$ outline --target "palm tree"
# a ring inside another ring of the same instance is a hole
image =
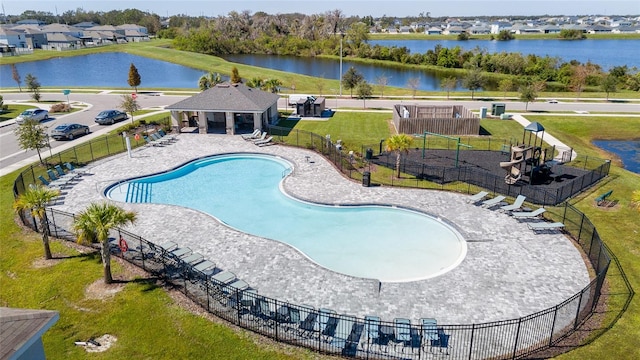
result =
[[[386,140],[386,151],[395,151],[397,155],[396,162],[396,167],[397,177],[400,178],[400,174],[401,156],[402,153],[407,153],[413,141],[411,137],[405,134],[397,134],[392,136]]]
[[[49,244],[49,232],[48,219],[46,213],[46,205],[59,195],[60,191],[47,188],[43,186],[36,186],[30,188],[24,193],[19,196],[14,203],[13,206],[16,211],[22,211],[29,210],[31,214],[39,220],[42,233],[42,238],[46,259],[51,259],[52,256]]]
[[[129,224],[133,224],[136,220],[136,214],[125,210],[109,202],[102,203],[92,203],[82,212],[76,218],[73,226],[78,236],[78,243],[90,243],[95,240],[101,244],[101,254],[104,270],[104,280],[107,285],[114,281],[111,274],[110,259],[109,231],[114,228]]]

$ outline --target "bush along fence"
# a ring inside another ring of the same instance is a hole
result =
[[[595,276],[581,291],[553,307],[520,318],[479,324],[439,324],[436,319],[381,319],[375,316],[360,317],[337,313],[332,310],[291,303],[259,295],[259,283],[253,288],[224,269],[215,266],[215,258],[206,260],[200,255],[187,252],[180,255],[178,244],[159,246],[125,230],[113,230],[112,253],[160,278],[179,289],[187,296],[209,312],[239,326],[282,342],[298,345],[320,352],[364,359],[431,359],[445,357],[453,359],[507,359],[522,358],[551,347],[574,333],[595,310],[612,258],[596,229],[586,216],[571,205],[565,202],[560,216],[573,240],[582,248],[594,270]],[[314,134],[297,132],[297,140],[306,139],[297,144],[287,143],[315,150],[323,155],[345,174],[359,173],[354,163],[362,160],[354,159],[330,139]],[[27,212],[19,214],[24,223],[36,231],[47,231],[55,237],[75,242],[76,237],[72,230],[75,215],[47,208],[47,229],[39,229],[36,220]],[[33,166],[18,176],[14,185],[14,195],[18,195],[36,181]],[[120,236],[127,242],[126,252],[117,243]],[[78,149],[70,149],[79,160]],[[104,157],[91,155],[92,160]],[[60,154],[59,161],[68,159]]]

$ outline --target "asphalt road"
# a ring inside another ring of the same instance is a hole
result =
[[[91,134],[71,141],[59,141],[51,140],[51,152],[61,151],[87,139],[100,136],[130,120],[128,120],[109,126],[99,125],[94,122],[94,117],[101,111],[107,109],[117,109],[119,104],[122,100],[120,94],[111,94],[107,92],[96,94],[72,93],[68,96],[71,103],[81,103],[85,105],[85,109],[69,114],[55,117],[44,123],[50,130],[62,123],[78,123],[90,126]],[[547,114],[554,113],[568,113],[567,115],[583,115],[579,113],[637,113],[640,117],[640,102],[578,102],[570,101],[557,103],[537,102],[528,104],[528,110]],[[20,149],[13,131],[18,126],[14,124],[3,126],[0,122],[0,176],[37,160],[37,154],[35,150],[27,151]],[[439,100],[421,100],[408,97],[400,100],[367,100],[326,98],[326,108],[339,108],[353,110],[364,109],[390,109],[396,104],[417,104],[446,105],[452,102],[445,99]],[[143,109],[155,109],[160,110],[165,106],[173,104],[186,98],[191,95],[172,95],[139,93],[137,100]],[[456,100],[455,103],[474,111],[479,111],[481,107],[487,107],[490,113],[492,103],[498,102],[505,103],[507,112],[525,112],[525,104],[521,102],[497,99],[485,100],[472,100]],[[24,93],[3,93],[5,102],[17,101],[30,103],[30,94]],[[43,93],[43,100],[52,101],[67,102],[67,98],[63,94]],[[287,99],[285,94],[279,102],[279,109],[287,108]],[[43,156],[49,156],[50,149],[43,149]],[[47,108],[49,104],[41,106]]]

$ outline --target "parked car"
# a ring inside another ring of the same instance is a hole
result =
[[[90,130],[88,126],[80,124],[71,124],[65,123],[67,124],[62,124],[58,126],[52,130],[51,135],[54,139],[59,140],[67,139],[68,140],[73,140],[75,137],[85,135],[90,133]]]
[[[127,114],[121,111],[117,110],[105,110],[96,115],[95,122],[102,125],[107,124],[113,124],[118,121],[124,120],[128,118]]]
[[[33,120],[38,121],[49,120],[49,115],[47,110],[36,108],[32,108],[34,109],[29,109],[22,112],[16,119],[16,124],[21,124],[28,120]]]

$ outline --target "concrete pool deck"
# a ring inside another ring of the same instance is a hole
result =
[[[138,212],[138,222],[126,229],[162,246],[171,241],[190,248],[216,263],[219,268],[231,271],[247,282],[262,295],[293,303],[333,309],[338,312],[357,316],[376,315],[387,321],[400,316],[416,322],[421,317],[436,318],[440,324],[467,324],[518,318],[556,305],[582,290],[589,282],[589,275],[580,253],[567,237],[559,233],[534,233],[525,225],[506,214],[467,204],[468,195],[433,190],[401,189],[386,187],[365,187],[344,177],[316,152],[283,146],[257,147],[238,136],[180,134],[177,143],[161,147],[147,147],[134,150],[130,159],[126,153],[93,163],[86,169],[91,173],[65,191],[64,200],[54,208],[77,214],[91,202],[104,200],[103,190],[114,182],[170,169],[198,157],[231,152],[258,152],[280,156],[294,163],[294,172],[284,180],[284,189],[295,197],[323,203],[351,204],[364,203],[392,204],[416,209],[446,220],[458,230],[468,243],[467,255],[460,265],[447,273],[431,279],[401,283],[379,283],[373,280],[349,277],[320,267],[286,244],[246,234],[229,228],[205,213],[172,205],[118,203],[124,208]]]

